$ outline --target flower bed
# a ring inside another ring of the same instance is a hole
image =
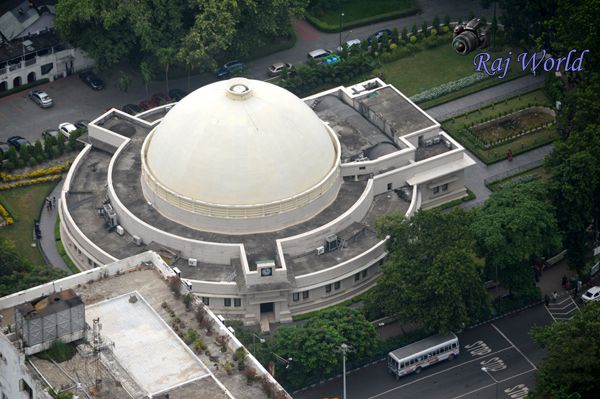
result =
[[[5,225],[12,225],[14,222],[14,220],[10,214],[2,204],[0,202],[0,216],[1,216],[3,220]]]
[[[27,180],[22,180],[11,183],[5,184],[0,185],[0,191],[12,189],[20,187],[30,186],[31,185],[43,183],[60,180],[63,177],[59,174],[55,175],[46,176]]]
[[[43,176],[59,174],[67,170],[70,166],[72,162],[71,160],[56,165],[45,168],[38,169],[22,174],[11,174],[3,172],[0,172],[0,179],[6,182],[10,182],[28,179],[34,179]]]
[[[411,100],[416,103],[432,100],[447,94],[458,91],[485,79],[489,77],[485,73],[477,72],[476,73],[460,79],[446,83],[422,92],[410,97]]]

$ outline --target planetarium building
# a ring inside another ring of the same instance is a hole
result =
[[[90,123],[85,145],[66,177],[60,203],[61,237],[69,254],[84,270],[150,250],[158,253],[190,289],[214,310],[249,324],[290,321],[292,316],[335,304],[367,290],[375,283],[386,255],[386,237],[378,237],[374,229],[375,219],[389,212],[400,212],[408,218],[419,208],[429,208],[465,196],[463,170],[474,163],[461,146],[442,130],[439,124],[398,91],[377,78],[349,87],[340,87],[302,99],[273,84],[240,77],[203,86],[175,104],[169,104],[132,116],[113,109]]]

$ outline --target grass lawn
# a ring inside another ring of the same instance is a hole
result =
[[[533,180],[540,180],[545,181],[549,179],[550,175],[544,166],[539,166],[518,174],[495,182],[490,184],[488,187],[491,191],[497,191],[507,186],[510,186],[519,182],[525,182]]]
[[[16,248],[22,256],[36,265],[44,265],[45,261],[37,248],[30,246],[34,243],[33,234],[33,230],[34,220],[38,218],[45,199],[51,191],[56,182],[46,183],[8,190],[0,192],[0,200],[11,214],[15,221],[13,225],[7,226],[0,228],[0,240],[11,240],[15,242]]]
[[[495,116],[499,113],[525,108],[528,104],[537,105],[552,106],[551,102],[542,89],[539,89],[528,93],[487,106],[481,109],[470,112],[454,118],[449,119],[443,122],[443,128],[478,157],[486,164],[490,164],[505,159],[508,149],[511,149],[514,155],[528,151],[556,140],[559,136],[554,126],[539,131],[522,137],[518,139],[486,150],[482,148],[468,135],[463,132],[464,127],[471,124],[483,121],[483,119]]]
[[[376,71],[383,72],[385,83],[392,84],[406,95],[411,96],[445,83],[471,75],[476,72],[473,62],[474,55],[461,56],[456,54],[449,43],[431,49],[422,51],[415,54],[384,65]],[[502,79],[492,76],[472,86],[444,96],[452,96],[447,101],[492,86],[502,83],[510,79],[523,74],[520,69],[514,66],[515,62],[511,62],[512,68],[510,68],[508,74]],[[506,56],[507,50],[491,54]],[[468,91],[472,87],[478,87],[474,90]],[[435,106],[446,101],[434,103]],[[435,101],[440,99],[430,100]]]
[[[387,14],[391,18],[418,11],[416,0],[339,0],[339,7],[331,7],[331,9],[322,11],[315,7],[311,7],[307,10],[309,15],[318,28],[330,31],[339,31],[340,21],[340,15],[343,11],[344,15],[342,28],[345,30],[349,27],[362,25],[379,20],[378,16],[384,18]]]

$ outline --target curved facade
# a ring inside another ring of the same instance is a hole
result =
[[[386,253],[386,238],[376,236],[374,225],[376,218],[388,212],[401,212],[408,217],[420,207],[428,207],[464,196],[462,170],[473,162],[458,144],[439,129],[439,125],[397,91],[377,79],[361,88],[339,88],[302,101],[288,93],[267,83],[234,79],[201,88],[177,105],[169,105],[132,117],[114,109],[89,124],[90,143],[75,161],[67,177],[60,201],[61,235],[68,253],[82,268],[89,268],[151,249],[161,255],[199,297],[212,308],[250,324],[260,320],[289,321],[292,315],[332,305],[365,291],[374,284]],[[282,164],[285,173],[264,178],[277,164],[259,163],[243,169],[233,161],[243,155],[243,146],[233,148],[228,140],[219,141],[217,137],[229,135],[261,148],[261,155]],[[381,118],[395,118],[376,108],[390,101],[412,108],[401,118],[411,125],[401,137],[386,133],[385,124],[375,135],[372,130]],[[360,161],[340,163],[340,153],[360,150]],[[207,120],[208,114],[195,115],[198,104],[204,104],[216,121]],[[244,114],[233,123],[222,122],[229,111],[238,109],[231,115]],[[260,99],[252,110],[235,108]],[[131,135],[118,134],[127,123]],[[194,162],[196,153],[203,153],[203,162]],[[224,169],[220,180],[203,174],[217,174]],[[348,130],[362,135],[348,138]],[[211,112],[210,99],[217,95]],[[304,135],[305,140],[296,140],[297,135]],[[385,147],[388,151],[368,151]],[[256,93],[245,90],[252,85]],[[360,132],[363,125],[371,130]]]

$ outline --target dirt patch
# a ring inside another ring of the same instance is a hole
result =
[[[491,121],[476,125],[471,128],[472,133],[479,139],[488,145],[503,140],[517,137],[524,134],[533,133],[534,130],[540,127],[554,122],[555,118],[554,111],[546,107],[531,107],[495,119]]]

